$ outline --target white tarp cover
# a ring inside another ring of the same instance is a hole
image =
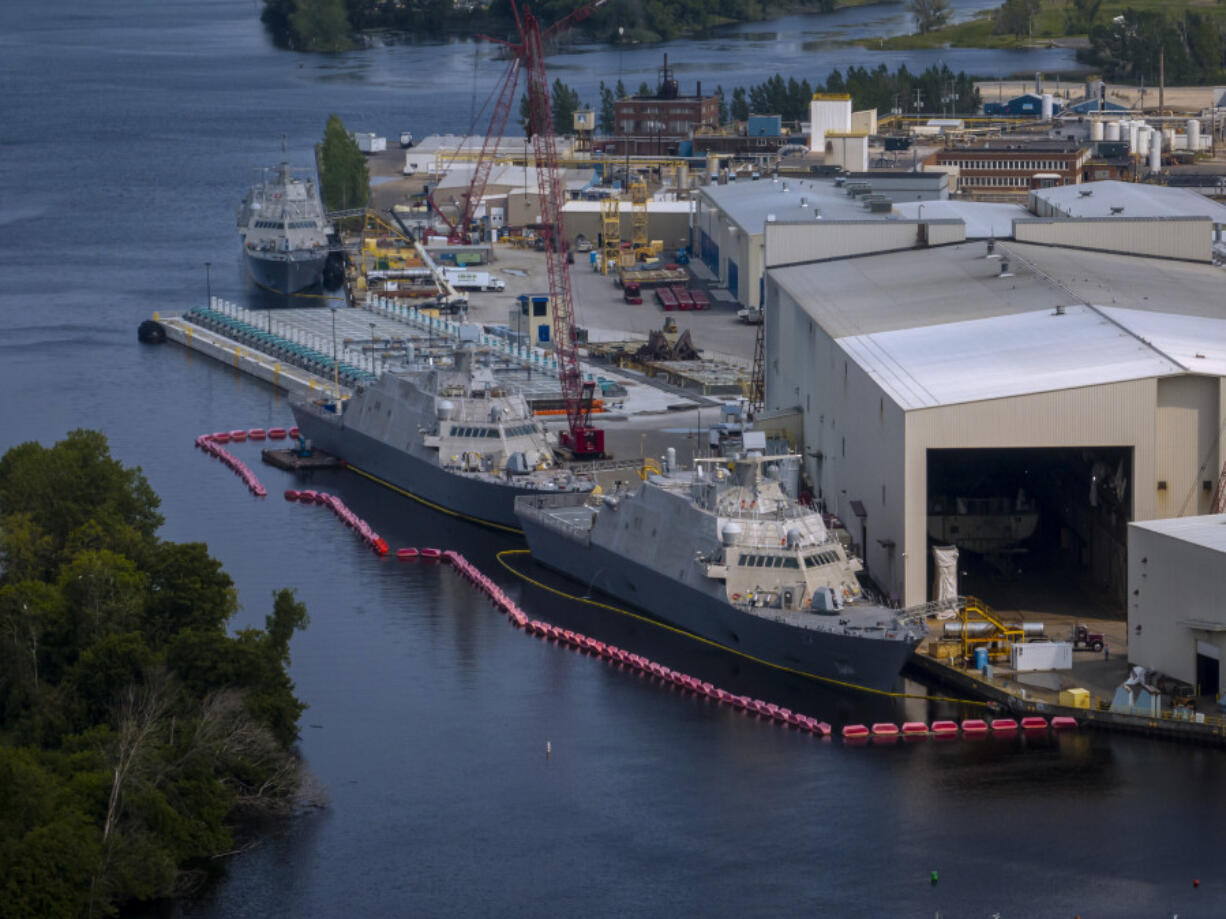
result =
[[[932,550],[935,570],[933,601],[938,602],[954,602],[958,596],[957,585],[957,567],[958,551],[955,546],[934,546]]]

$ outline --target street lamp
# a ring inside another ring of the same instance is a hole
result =
[[[212,308],[211,295],[211,261],[205,261],[204,265],[206,269],[206,295],[207,297],[206,308]]]

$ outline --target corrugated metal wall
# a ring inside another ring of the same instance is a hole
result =
[[[1160,518],[1208,513],[1220,467],[1218,462],[1220,421],[1219,402],[1220,378],[1181,376],[1158,380],[1157,391],[1155,517]],[[1205,482],[1211,483],[1208,491],[1203,487]]]
[[[1222,621],[1222,597],[1226,595],[1226,568],[1222,553],[1161,533],[1130,525],[1128,533],[1128,606],[1129,662],[1155,669],[1189,683],[1195,683],[1197,640],[1214,642],[1220,650],[1222,659],[1226,659],[1226,635],[1193,630],[1176,624],[1179,620],[1198,619]]]
[[[1014,220],[1014,236],[1017,241],[1155,257],[1202,261],[1211,261],[1213,223],[1206,217],[1145,218],[1104,217],[1100,218],[1046,218]]]

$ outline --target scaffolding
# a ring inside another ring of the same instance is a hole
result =
[[[610,268],[618,265],[620,253],[620,200],[616,198],[606,198],[601,200],[602,238],[602,252],[601,269],[602,273],[607,274]]]
[[[637,253],[640,248],[648,247],[648,230],[647,187],[646,182],[640,179],[634,179],[629,186],[630,198],[632,206],[632,249]]]

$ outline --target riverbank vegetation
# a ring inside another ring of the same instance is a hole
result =
[[[6,919],[112,915],[120,904],[182,894],[200,882],[238,842],[241,828],[251,819],[289,813],[297,803],[302,772],[294,750],[302,708],[286,670],[292,633],[306,625],[308,613],[288,589],[275,593],[265,629],[226,630],[238,603],[233,583],[202,543],[171,543],[157,538],[159,499],[139,471],[111,459],[105,438],[98,432],[76,431],[50,449],[33,442],[14,447],[0,459],[0,902]]]
[[[910,35],[863,39],[859,43],[869,48],[892,50],[948,47],[1015,48],[1062,43],[1078,48],[1078,58],[1110,80],[1158,82],[1160,52],[1166,52],[1166,81],[1203,84],[1223,81],[1226,64],[1226,9],[1197,0],[1009,0],[966,21],[931,28],[929,7],[943,0],[907,0],[917,32]]]
[[[355,36],[378,31],[396,31],[420,37],[479,34],[508,35],[516,31],[510,0],[453,4],[452,0],[399,0],[394,4],[381,0],[265,0],[261,20],[279,47],[321,52],[342,51],[355,46]],[[576,27],[578,32],[592,40],[615,42],[655,42],[697,34],[722,25],[767,20],[793,12],[829,12],[839,7],[861,5],[872,0],[612,0]],[[590,0],[542,0],[531,5],[534,12],[546,26],[587,4]]]

